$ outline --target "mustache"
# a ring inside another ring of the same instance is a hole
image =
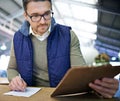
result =
[[[37,26],[48,26],[48,24],[40,24]]]

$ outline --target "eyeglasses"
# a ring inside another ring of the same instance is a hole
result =
[[[30,15],[26,12],[29,17],[30,18],[32,22],[36,22],[40,21],[43,16],[44,20],[50,20],[54,13],[50,10],[51,11],[48,11],[41,15],[38,14]]]

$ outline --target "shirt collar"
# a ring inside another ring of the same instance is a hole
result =
[[[42,41],[46,39],[47,39],[48,35],[49,37],[51,26],[49,28],[43,35],[39,35],[34,33],[30,25],[30,32],[29,30],[30,33],[28,34],[31,34],[37,38],[38,40]]]

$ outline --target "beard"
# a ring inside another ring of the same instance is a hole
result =
[[[46,32],[48,31],[49,27],[49,25],[47,24],[40,24],[40,25],[35,28],[37,29],[33,29],[33,31],[35,34],[42,35]]]

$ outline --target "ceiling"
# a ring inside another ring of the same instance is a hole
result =
[[[56,20],[56,22],[67,25],[72,26],[73,29],[79,38],[82,45],[90,45],[94,43],[94,39],[95,41],[95,46],[99,51],[100,52],[105,52],[115,57],[120,49],[120,22],[119,24],[120,18],[120,13],[119,8],[120,10],[120,5],[119,0],[72,0],[52,0],[53,6],[54,16]],[[0,55],[3,54],[9,55],[10,48],[11,42],[13,36],[15,31],[17,31],[20,27],[23,21],[24,21],[22,4],[22,0],[6,0],[6,3],[4,0],[0,0],[0,48],[2,45],[6,45],[8,49],[4,50],[0,49]]]
[[[118,52],[120,52],[120,0],[100,0],[98,4],[99,9],[98,10],[98,15],[97,28],[97,32],[96,47],[100,53],[104,53],[103,52],[108,54],[108,55],[112,57],[115,56],[113,57],[118,57]]]

